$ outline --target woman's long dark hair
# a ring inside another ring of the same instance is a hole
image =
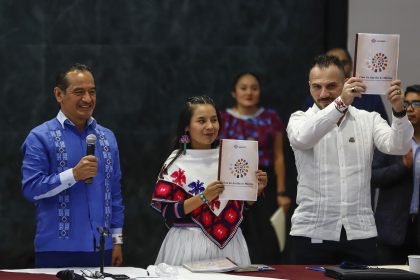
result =
[[[213,100],[209,96],[203,95],[201,96],[195,96],[188,98],[184,104],[184,107],[179,116],[176,134],[174,141],[174,145],[171,151],[172,152],[177,149],[179,149],[176,155],[171,161],[164,169],[165,172],[172,164],[183,152],[183,148],[179,142],[182,135],[189,133],[184,130],[190,123],[193,113],[194,109],[194,105],[204,105],[208,104],[213,106],[216,112],[219,125],[221,129],[221,117],[220,113]],[[211,148],[216,148],[219,144],[219,140],[218,138],[211,144]],[[191,143],[187,143],[187,149],[191,149]]]

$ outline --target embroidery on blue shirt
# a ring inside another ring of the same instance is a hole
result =
[[[111,212],[112,208],[111,203],[111,184],[110,180],[112,176],[113,170],[113,166],[112,155],[110,151],[110,146],[108,141],[102,131],[96,128],[95,130],[99,137],[99,143],[102,148],[102,152],[105,163],[105,210],[105,227],[109,228],[110,226]]]
[[[60,239],[69,239],[70,219],[70,211],[69,207],[70,203],[70,197],[66,190],[58,195],[59,204],[58,209],[59,222],[58,227],[58,233]],[[68,157],[66,150],[65,142],[63,141],[61,131],[59,130],[54,130],[49,132],[50,133],[54,141],[56,151],[57,167],[58,172],[60,173],[68,169],[67,165]]]

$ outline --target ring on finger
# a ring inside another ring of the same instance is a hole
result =
[[[356,87],[352,87],[351,90],[352,93],[356,92]]]

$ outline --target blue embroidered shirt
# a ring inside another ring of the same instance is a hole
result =
[[[124,207],[122,201],[120,181],[121,177],[119,157],[117,144],[114,134],[108,129],[97,124],[92,117],[83,132],[79,131],[71,121],[60,111],[56,118],[46,122],[32,130],[27,137],[21,148],[23,153],[22,176],[22,190],[24,197],[36,205],[36,223],[35,252],[56,251],[93,252],[99,241],[98,227],[108,227],[112,234],[107,236],[105,242],[105,250],[112,249],[114,236],[114,243],[122,243],[122,239],[118,241],[118,236],[122,236],[122,230],[124,219]],[[74,181],[72,169],[86,154],[87,145],[85,137],[90,134],[95,134],[97,138],[95,149],[95,155],[98,160],[98,171],[91,184],[87,184],[83,181]]]

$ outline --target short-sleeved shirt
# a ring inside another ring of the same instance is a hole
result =
[[[260,108],[254,115],[240,115],[229,109],[221,113],[222,121],[222,127],[220,133],[220,139],[227,139],[252,140],[258,140],[259,156],[259,166],[272,166],[274,162],[274,149],[273,151],[275,137],[276,133],[284,133],[284,124],[276,112],[271,109]]]

